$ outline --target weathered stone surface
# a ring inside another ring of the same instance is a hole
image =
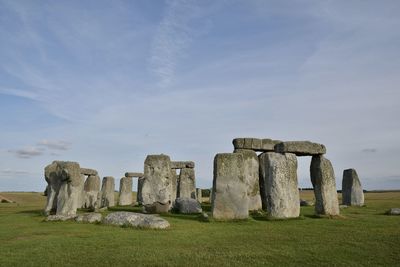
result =
[[[339,215],[340,212],[336,187],[335,177],[333,168],[331,162],[323,156],[319,155],[320,156],[313,156],[312,159],[310,169],[311,180],[314,188],[315,200],[315,210],[316,214],[323,215]]]
[[[197,213],[201,213],[202,211],[201,205],[200,204],[196,199],[190,198],[177,198],[175,201],[175,203],[174,208],[176,212],[184,214]]]
[[[115,212],[111,213],[104,218],[103,221],[104,224],[121,226],[125,226],[139,228],[163,229],[167,228],[170,226],[169,222],[162,218],[154,215],[149,215],[137,213],[129,212]]]
[[[143,212],[146,213],[153,213],[151,214],[158,213],[167,213],[170,209],[171,208],[169,203],[163,204],[164,203],[155,202],[151,204],[145,204],[143,207]]]
[[[300,216],[300,210],[299,195],[297,175],[297,159],[295,155],[290,153],[282,154],[271,152],[267,152],[260,155],[260,175],[264,178],[261,180],[265,183],[262,187],[265,189],[266,203],[268,215],[272,218],[294,218]]]
[[[171,168],[174,169],[192,168],[196,167],[195,166],[195,163],[192,161],[171,161]]]
[[[144,165],[144,177],[143,184],[141,190],[142,199],[144,205],[148,205],[157,202],[171,205],[172,201],[172,175],[170,161],[170,157],[166,155],[150,155],[146,157]]]
[[[98,208],[100,204],[98,201],[99,200],[100,186],[100,177],[97,175],[90,175],[86,180],[84,186],[85,195],[85,199],[84,208],[88,208],[89,209],[94,210]]]
[[[234,153],[241,153],[243,157],[244,163],[244,172],[245,182],[247,187],[248,203],[248,207],[249,211],[258,210],[262,208],[259,183],[259,164],[258,157],[255,151],[251,150],[235,149]]]
[[[145,175],[143,173],[135,172],[126,172],[125,175],[125,177],[132,177],[141,178]]]
[[[226,220],[229,219],[244,219],[248,218],[248,203],[247,188],[244,173],[244,163],[242,154],[238,153],[223,153],[221,154],[217,154],[214,159],[214,171],[212,195],[212,216],[216,219]]]
[[[273,152],[274,150],[274,146],[282,141],[278,140],[267,139],[249,138],[234,138],[232,142],[234,146],[235,149],[241,149],[252,150],[262,152]]]
[[[101,191],[100,194],[100,208],[105,207],[111,207],[115,206],[115,198],[114,194],[115,188],[115,183],[114,178],[110,176],[107,176],[103,178]]]
[[[142,192],[142,188],[144,179],[142,176],[142,178],[138,178],[137,189],[137,201],[141,206],[143,203]]]
[[[120,206],[127,205],[131,205],[133,202],[132,191],[133,181],[132,177],[122,177],[120,180],[119,194],[119,198],[118,205],[122,205]]]
[[[196,188],[196,198],[201,204],[202,202],[202,189],[200,188]]]
[[[195,173],[194,169],[190,168],[182,168],[180,172],[177,196],[180,198],[191,198],[196,199],[196,194],[195,177]]]
[[[86,168],[81,168],[81,174],[88,176],[93,175],[98,175],[98,174],[97,170]]]
[[[177,175],[176,170],[177,169],[171,169],[171,206],[175,205],[174,204],[174,202],[177,197],[178,191],[178,187],[179,175]]]
[[[75,221],[80,222],[90,223],[94,223],[101,222],[102,220],[102,215],[99,213],[86,213],[84,214],[79,214],[75,219]]]
[[[321,155],[326,153],[326,149],[324,145],[322,144],[315,143],[308,141],[290,141],[288,142],[282,142],[275,145],[275,152],[280,153],[292,153],[298,156],[306,156]]]
[[[75,162],[59,161],[53,161],[53,163],[45,167],[45,178],[49,186],[48,190],[47,203],[45,209],[45,214],[49,215],[51,211],[56,211],[56,215],[71,216],[75,215],[77,208],[80,208],[82,204],[83,178],[80,172],[80,168],[79,164]]]
[[[63,221],[72,220],[76,218],[78,216],[74,215],[50,215],[44,220],[47,221]]]
[[[342,204],[348,205],[351,206],[363,206],[364,204],[364,195],[360,180],[355,169],[347,169],[343,171],[342,190]]]
[[[387,213],[387,215],[400,215],[400,208],[391,208]]]

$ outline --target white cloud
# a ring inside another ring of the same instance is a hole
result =
[[[28,159],[32,157],[43,155],[44,151],[45,150],[35,147],[28,147],[24,148],[15,150],[9,150],[9,152],[15,154],[17,157],[25,159]]]
[[[47,149],[62,150],[68,150],[70,147],[71,143],[69,142],[60,140],[56,141],[46,140],[46,139],[39,142],[38,143],[39,146],[43,146],[49,148]]]

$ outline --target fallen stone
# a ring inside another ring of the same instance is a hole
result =
[[[126,172],[125,175],[125,177],[132,177],[141,178],[145,175],[143,173],[133,172]]]
[[[139,228],[162,229],[167,229],[170,225],[168,221],[158,216],[142,214],[138,213],[128,212],[115,212],[107,215],[103,220],[103,224],[109,225],[113,225],[129,227]]]
[[[0,203],[13,203],[15,202],[11,200],[0,195]]]
[[[171,168],[174,169],[192,168],[196,167],[195,166],[195,163],[192,161],[171,161]]]
[[[312,206],[313,204],[313,203],[307,200],[300,199],[300,206]]]
[[[98,175],[98,174],[97,170],[86,168],[81,168],[80,170],[81,174],[88,176],[92,175],[96,176],[94,175]]]
[[[245,181],[247,188],[248,203],[248,207],[249,211],[258,210],[262,208],[262,204],[261,200],[259,182],[259,162],[258,157],[255,151],[246,149],[235,149],[234,153],[241,153],[243,157],[244,163],[244,173]]]
[[[164,204],[159,202],[155,202],[151,204],[145,204],[143,207],[143,212],[146,213],[154,214],[159,213],[167,213],[170,209],[170,204],[168,203]]]
[[[241,219],[247,219],[249,214],[248,209],[248,203],[247,188],[244,175],[244,162],[242,154],[238,153],[223,153],[221,154],[217,154],[214,159],[214,171],[212,195],[212,217],[218,220]]]
[[[364,204],[364,195],[360,180],[355,169],[347,169],[343,171],[342,190],[342,203],[349,206],[363,206]]]
[[[199,213],[198,219],[203,222],[209,222],[210,220],[208,214],[204,212],[203,211],[200,215]]]
[[[274,150],[274,146],[282,141],[278,140],[267,139],[249,138],[234,138],[232,142],[235,149],[244,149],[257,151],[262,152],[273,152]]]
[[[195,172],[193,168],[182,168],[180,172],[178,182],[177,198],[191,198],[196,199],[196,193],[195,176]]]
[[[44,220],[47,221],[64,221],[73,220],[78,216],[74,215],[50,215]]]
[[[266,191],[265,195],[267,200],[266,202],[268,216],[272,218],[297,218],[300,214],[300,205],[297,175],[297,159],[295,155],[290,153],[282,154],[271,152],[267,152],[260,155],[260,176],[263,176],[262,180],[265,184],[262,186]]]
[[[400,208],[392,208],[386,213],[389,215],[400,215]]]
[[[132,188],[133,182],[132,177],[123,177],[120,179],[119,198],[118,204],[122,206],[125,205],[132,205],[133,201],[132,192]]]
[[[341,204],[340,206],[339,204],[339,207],[340,209],[347,208],[349,207],[346,205]]]
[[[170,157],[166,155],[148,155],[144,163],[144,177],[143,184],[141,190],[141,194],[143,205],[147,205],[152,204],[156,202],[171,205],[173,197],[172,194],[172,174],[171,170]]]
[[[323,156],[319,155],[320,156],[313,156],[311,161],[310,172],[311,180],[314,188],[315,202],[315,210],[316,214],[321,215],[330,215],[334,216],[340,213],[338,200],[336,186],[334,171],[331,162]]]
[[[203,212],[200,204],[196,199],[190,198],[177,198],[175,201],[175,203],[174,208],[176,212],[184,214],[199,213]]]
[[[316,143],[313,143],[309,141],[290,141],[288,142],[282,142],[275,145],[275,152],[280,153],[292,153],[298,156],[306,156],[321,155],[326,153],[326,149],[324,145]]]
[[[100,194],[100,208],[105,207],[111,207],[115,206],[115,195],[114,197],[115,185],[114,178],[110,176],[107,176],[103,178],[101,191]]]
[[[80,222],[90,223],[94,223],[101,222],[102,218],[102,215],[99,213],[86,213],[84,214],[79,214],[75,219],[75,221]]]

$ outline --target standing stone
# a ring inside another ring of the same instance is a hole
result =
[[[340,215],[336,186],[334,171],[331,162],[327,159],[320,155],[318,156],[313,156],[312,159],[310,168],[311,180],[314,188],[315,200],[315,210],[316,214],[321,215]]]
[[[193,168],[182,168],[180,172],[179,178],[178,191],[178,197],[181,198],[189,198],[196,199],[196,195],[195,176],[195,172]]]
[[[212,195],[212,214],[214,218],[223,220],[228,219],[244,219],[248,218],[248,203],[247,188],[244,173],[244,163],[242,154],[238,153],[224,153],[222,154],[217,154],[214,159],[214,171]]]
[[[47,202],[45,208],[45,214],[48,215],[52,212],[56,212],[57,215],[64,216],[75,216],[77,208],[80,208],[82,203],[82,198],[83,184],[84,180],[80,172],[80,168],[79,164],[75,162],[59,161],[53,161],[52,164],[45,167],[45,178],[48,184],[47,195]]]
[[[89,209],[92,210],[99,208],[98,197],[99,199],[100,183],[100,177],[97,175],[90,175],[86,180],[84,185],[85,197],[85,202],[84,207]]]
[[[110,176],[108,176],[103,178],[101,192],[100,202],[100,206],[101,208],[106,207],[111,207],[115,206],[115,195],[114,197],[115,185],[114,178]]]
[[[202,189],[200,188],[196,188],[196,196],[199,203],[202,203]]]
[[[359,178],[355,169],[347,169],[343,171],[342,190],[342,204],[350,206],[363,206],[364,204],[364,195],[362,187]]]
[[[145,177],[140,177],[139,179],[138,177],[137,192],[137,200],[138,204],[143,205],[142,189],[144,178]]]
[[[266,191],[265,193],[267,201],[266,200],[267,210],[271,218],[294,218],[300,216],[300,210],[299,195],[297,175],[297,159],[295,155],[290,153],[283,154],[271,152],[267,152],[260,155],[260,174],[263,178],[264,183],[263,187]]]
[[[141,192],[143,203],[143,205],[151,205],[156,202],[164,205],[168,204],[170,206],[172,202],[172,175],[170,163],[170,157],[166,155],[160,154],[162,155],[148,155],[145,161],[144,166],[144,178],[142,187]]]
[[[132,194],[132,188],[133,182],[132,177],[122,177],[120,180],[119,196],[119,200],[118,204],[122,206],[125,205],[131,205],[133,201]]]
[[[253,150],[235,149],[234,153],[241,153],[243,157],[244,161],[244,168],[245,180],[247,188],[247,193],[249,201],[248,203],[249,207],[249,211],[258,210],[262,208],[259,183],[259,163],[257,154]]]
[[[171,169],[171,203],[173,207],[176,197],[177,199],[178,185],[178,177],[176,173],[176,169]]]

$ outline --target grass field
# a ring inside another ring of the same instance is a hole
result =
[[[246,221],[228,222],[199,222],[196,215],[162,215],[172,224],[169,230],[146,230],[87,224],[80,224],[73,222],[44,222],[41,213],[46,199],[39,193],[0,193],[5,197],[18,203],[0,203],[0,266],[227,266],[377,266],[400,266],[400,216],[388,216],[383,213],[391,207],[400,207],[400,191],[391,193],[366,193],[366,207],[350,207],[341,210],[343,217],[335,219],[317,218],[313,217],[313,207],[301,207],[301,218],[281,221],[269,221],[262,217],[253,217]],[[302,192],[302,198],[312,200],[313,196],[311,192]],[[113,210],[140,210],[136,208],[117,207]],[[209,205],[204,205],[205,211],[209,210]]]

